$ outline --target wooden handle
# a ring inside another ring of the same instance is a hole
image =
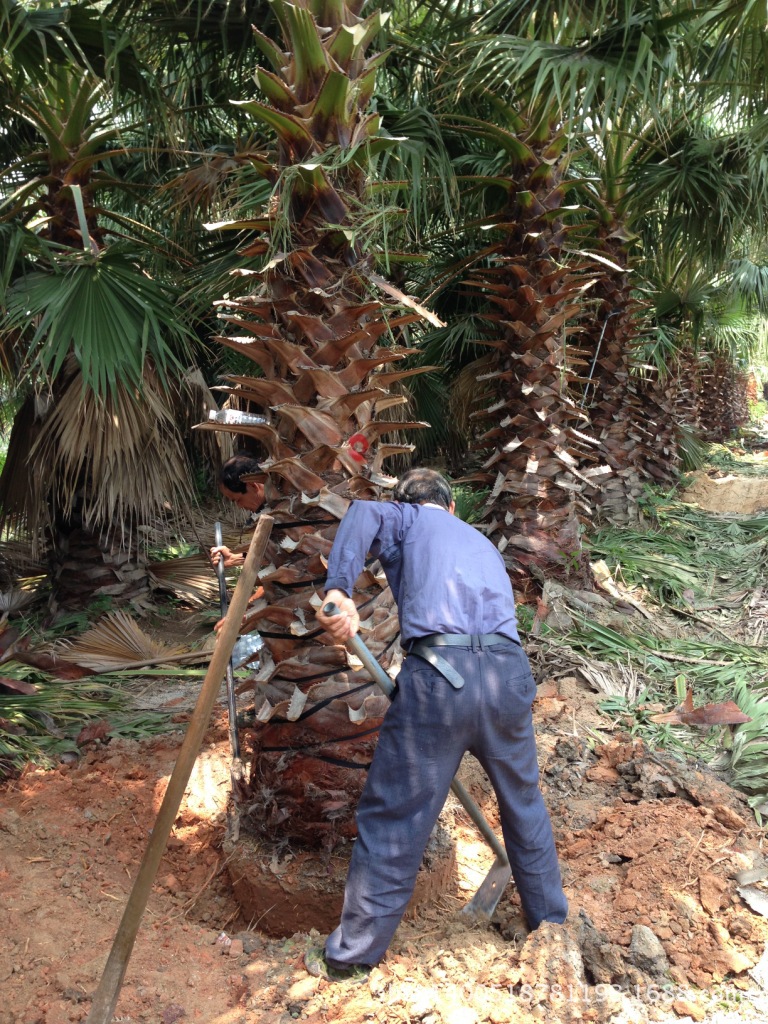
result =
[[[119,926],[87,1019],[86,1024],[110,1024],[139,927],[163,853],[201,745],[239,630],[240,625],[262,561],[274,520],[269,515],[261,515],[250,545],[228,612],[218,636],[205,678],[143,858]]]

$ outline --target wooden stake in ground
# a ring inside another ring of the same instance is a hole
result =
[[[203,684],[143,858],[94,998],[86,1024],[110,1024],[142,917],[172,826],[177,814],[232,652],[266,547],[274,520],[266,515],[260,515],[227,615],[221,628]]]

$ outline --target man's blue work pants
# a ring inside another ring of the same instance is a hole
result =
[[[442,647],[436,650],[463,676],[466,685],[456,690],[437,670],[416,655],[408,656],[398,677],[398,691],[382,725],[375,754],[357,812],[358,834],[351,858],[341,922],[326,942],[326,958],[335,966],[378,963],[386,951],[412,893],[424,850],[465,751],[473,753],[488,774],[497,796],[505,845],[529,927],[535,928],[543,921],[563,922],[568,914],[549,817],[538,785],[538,768],[531,710],[536,687],[523,648],[510,642],[483,649]]]

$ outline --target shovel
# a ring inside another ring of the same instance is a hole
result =
[[[504,846],[490,827],[478,806],[461,782],[454,778],[450,788],[497,857],[486,877],[469,903],[461,911],[484,922],[489,922],[512,875],[509,860]],[[391,679],[375,659],[359,635],[353,635],[347,642],[348,647],[360,660],[375,682],[389,700],[393,699],[395,688]],[[323,613],[328,616],[340,614],[338,606],[332,601],[323,606]]]

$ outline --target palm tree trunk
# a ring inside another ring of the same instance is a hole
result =
[[[149,579],[147,569],[147,559],[138,549],[135,534],[132,543],[127,547],[115,540],[115,532],[110,536],[94,532],[83,523],[79,501],[67,520],[56,523],[53,532],[49,556],[52,588],[51,609],[73,611],[85,609],[99,598],[110,598],[123,607],[127,602],[140,609],[149,602]]]
[[[735,367],[730,359],[723,355],[712,355],[709,365],[702,373],[700,384],[701,403],[703,408],[704,438],[710,442],[722,443],[740,426],[749,421],[749,414],[747,398],[747,375]]]
[[[254,719],[247,733],[251,754],[251,771],[239,797],[241,826],[268,838],[295,839],[328,849],[355,834],[354,811],[387,704],[371,682],[315,624],[314,613],[325,578],[326,562],[339,521],[352,499],[378,498],[395,481],[386,474],[385,459],[412,450],[411,445],[387,444],[384,437],[426,424],[394,422],[383,411],[403,404],[406,398],[389,393],[393,384],[412,373],[396,367],[412,351],[395,343],[401,329],[420,315],[385,306],[378,296],[393,290],[377,276],[358,239],[367,214],[366,171],[373,153],[393,142],[379,135],[379,117],[367,111],[380,56],[364,56],[384,20],[378,12],[361,19],[362,2],[276,1],[273,5],[284,35],[281,46],[256,33],[256,40],[274,69],[256,73],[267,103],[245,102],[244,108],[278,135],[275,152],[254,157],[254,166],[277,187],[249,254],[264,252],[266,267],[246,293],[219,303],[223,326],[219,341],[255,362],[259,375],[232,378],[232,392],[268,419],[263,425],[235,429],[262,447],[266,506],[276,522],[260,579],[265,594],[252,609],[249,624],[263,635],[267,652],[254,685]],[[356,591],[366,643],[385,667],[396,667],[400,655],[396,609],[380,569],[370,565]],[[204,429],[228,429],[225,425],[205,424]]]
[[[589,387],[595,387],[588,408],[593,429],[599,441],[601,458],[612,473],[601,479],[594,501],[599,516],[620,526],[638,519],[638,503],[645,481],[652,480],[670,485],[675,481],[677,459],[669,390],[653,371],[639,369],[636,348],[641,305],[633,296],[628,273],[624,269],[628,263],[621,224],[615,219],[610,219],[598,229],[599,249],[613,266],[598,269],[598,279],[590,293],[591,298],[599,300],[596,318],[584,327],[585,347],[590,353],[591,362]]]
[[[565,266],[563,248],[566,232],[561,211],[565,197],[560,156],[563,140],[556,135],[545,140],[520,132],[508,186],[509,206],[498,218],[497,230],[505,235],[487,255],[491,266],[472,275],[469,284],[482,289],[492,310],[484,317],[491,327],[489,343],[496,352],[496,366],[483,378],[489,381],[493,401],[477,416],[493,423],[479,441],[492,452],[475,479],[492,489],[480,525],[503,553],[519,596],[532,591],[543,577],[562,578],[585,573],[581,547],[582,518],[590,516],[592,495],[596,442],[588,435],[589,419],[573,400],[568,350],[585,282],[579,271]]]

